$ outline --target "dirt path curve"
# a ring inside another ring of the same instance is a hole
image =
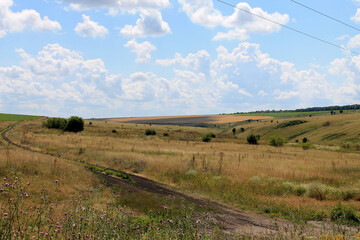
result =
[[[217,202],[204,198],[197,198],[169,188],[162,184],[140,176],[123,172],[124,174],[128,174],[133,181],[128,181],[101,173],[97,173],[109,183],[118,185],[126,189],[130,189],[130,191],[144,191],[165,196],[174,196],[182,198],[191,203],[208,207],[216,212],[214,217],[218,222],[223,223],[225,230],[230,233],[257,235],[256,236],[267,234],[275,234],[280,229],[293,228],[292,224],[283,220],[275,220],[253,213],[238,210]],[[25,150],[50,155],[54,157],[58,157],[50,154],[34,150],[26,146],[19,145],[11,140],[5,134],[14,127],[9,125],[9,127],[1,131],[1,137],[8,143]],[[116,171],[120,172],[122,171],[116,170]],[[63,159],[61,157],[57,158]]]

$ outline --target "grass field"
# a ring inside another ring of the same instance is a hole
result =
[[[42,151],[83,162],[139,174],[190,194],[201,196],[225,203],[239,209],[246,209],[274,217],[286,218],[292,221],[328,220],[339,202],[355,217],[351,224],[359,225],[360,203],[360,157],[356,146],[360,131],[359,113],[341,115],[263,119],[218,125],[213,127],[191,127],[172,125],[158,125],[104,121],[86,121],[84,131],[80,133],[68,133],[57,130],[43,128],[40,120],[19,123],[8,135],[14,142]],[[117,198],[118,206],[124,204],[133,209],[140,209],[142,213],[162,206],[163,201],[143,193],[139,195],[126,193]],[[269,147],[267,141],[272,136],[280,136],[287,140],[288,144],[282,147]],[[246,136],[251,133],[261,135],[260,145],[246,145]],[[202,135],[212,132],[216,137],[210,142],[202,142]],[[302,149],[302,140],[305,136],[313,146],[306,150]],[[153,129],[157,135],[145,136],[146,129]],[[37,167],[47,172],[52,166],[41,166],[36,162]],[[49,177],[45,177],[47,183],[52,181]],[[346,139],[352,139],[347,147]],[[72,174],[69,168],[64,174]],[[112,194],[108,199],[115,199]],[[90,178],[84,173],[82,177]],[[81,179],[73,181],[81,183]],[[24,165],[20,160],[19,166]],[[244,132],[239,131],[244,127]],[[85,185],[83,189],[86,195]]]
[[[40,116],[25,115],[9,114],[0,113],[0,121],[22,121],[27,120],[29,121],[34,120],[40,118]]]
[[[299,117],[306,117],[310,115],[314,116],[318,116],[331,115],[330,112],[332,111],[312,111],[310,112],[267,112],[251,113],[235,114],[233,115],[246,116],[267,116],[276,118],[280,118]],[[354,113],[359,112],[356,110],[346,110],[345,109],[344,114],[350,113]],[[339,113],[339,111],[334,111],[337,113]]]

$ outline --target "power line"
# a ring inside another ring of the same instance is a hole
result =
[[[359,31],[360,31],[360,29],[351,25],[348,24],[342,21],[328,15],[312,8],[301,3],[294,0],[289,0],[293,2],[294,2],[294,3],[299,5],[314,12],[326,17],[330,19],[346,26],[356,30]]]
[[[219,2],[232,7],[262,19],[273,23],[288,29],[298,33],[304,35],[308,37],[319,41],[324,43],[341,49],[347,51],[356,55],[359,55],[359,53],[344,47],[330,42],[328,41],[315,36],[296,29],[285,25],[267,18],[256,14],[249,11],[241,8],[234,5],[221,0],[216,0]]]

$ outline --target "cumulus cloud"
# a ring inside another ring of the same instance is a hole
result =
[[[124,46],[128,48],[133,52],[137,54],[137,57],[136,62],[139,63],[145,63],[151,60],[151,55],[150,53],[155,50],[156,50],[156,47],[150,43],[151,42],[146,41],[142,43],[136,43],[138,42],[134,39],[133,39],[129,41],[124,45]]]
[[[61,29],[61,25],[56,21],[52,21],[46,16],[41,18],[39,13],[34,10],[24,10],[20,12],[14,12],[10,9],[13,5],[13,0],[1,0],[0,5],[0,38],[5,36],[8,32],[22,32],[26,27],[30,28],[35,31],[56,31]]]
[[[331,63],[327,74],[320,73],[312,69],[298,70],[292,63],[280,61],[263,52],[258,44],[243,42],[233,49],[228,49],[223,46],[217,47],[217,53],[212,56],[204,50],[184,56],[177,54],[171,59],[164,59],[156,61],[160,66],[173,67],[173,76],[166,78],[151,72],[134,72],[126,76],[109,73],[102,59],[84,59],[81,53],[65,48],[58,44],[49,44],[36,54],[32,56],[22,49],[17,50],[22,60],[19,66],[0,67],[0,103],[4,106],[3,111],[19,111],[31,114],[43,114],[55,116],[67,116],[75,114],[87,117],[99,117],[153,115],[196,114],[255,110],[257,105],[262,109],[310,107],[319,104],[347,104],[359,101],[360,81],[360,56],[339,58]],[[132,39],[128,45],[142,45]]]
[[[286,14],[274,13],[270,14],[260,8],[251,8],[249,4],[244,2],[237,4],[237,7],[231,15],[225,16],[218,10],[214,8],[212,0],[198,0],[194,1],[184,0],[179,0],[182,11],[184,11],[192,22],[199,25],[210,28],[221,26],[230,30],[226,32],[221,32],[217,33],[213,40],[221,40],[226,39],[230,40],[235,39],[243,41],[249,38],[252,33],[270,33],[280,31],[281,27],[278,25],[262,19],[240,10],[241,9],[282,24],[288,23],[290,17]]]
[[[136,21],[136,25],[126,25],[122,28],[120,32],[124,37],[131,38],[147,37],[151,36],[152,37],[156,37],[171,33],[171,29],[167,23],[163,21],[160,11],[151,9],[152,10],[140,10],[140,18]]]
[[[90,36],[94,38],[99,37],[104,37],[107,33],[108,35],[108,30],[103,26],[100,25],[96,22],[90,20],[90,17],[84,14],[82,15],[83,21],[82,23],[78,23],[74,29],[77,34],[81,36],[86,37]]]
[[[357,35],[351,38],[350,39],[348,43],[348,48],[359,48],[360,46],[360,34]]]
[[[360,9],[357,9],[356,14],[350,19],[353,21],[357,23],[360,23]]]

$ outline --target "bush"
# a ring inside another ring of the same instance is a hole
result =
[[[309,142],[304,143],[302,144],[302,148],[305,150],[312,148],[312,144]]]
[[[65,128],[65,131],[74,132],[79,132],[84,130],[84,122],[82,118],[75,116],[73,116],[68,119],[67,124]]]
[[[307,192],[306,193],[307,197],[314,198],[321,201],[324,200],[325,200],[325,187],[321,184],[317,182],[313,182],[313,183],[308,184],[307,188]]]
[[[117,133],[117,130],[113,129],[112,132],[113,133]]]
[[[360,222],[360,218],[359,217],[355,212],[353,208],[343,206],[340,202],[331,210],[330,219],[333,221],[339,222],[354,223],[358,223]]]
[[[212,138],[210,135],[206,134],[207,135],[202,136],[202,141],[205,142],[209,142],[213,139]]]
[[[308,140],[305,136],[302,141],[304,143],[308,142]]]
[[[156,135],[156,131],[152,129],[148,129],[145,131],[145,135],[149,136],[150,135]]]
[[[43,126],[48,128],[59,129],[64,130],[67,124],[67,120],[62,118],[48,118],[44,123],[43,121]]]
[[[168,137],[169,135],[169,133],[164,133],[163,135],[164,137]]]
[[[260,135],[257,135],[251,134],[247,136],[247,142],[250,144],[254,145],[258,144],[258,140],[260,140]]]
[[[283,146],[285,142],[284,138],[283,138],[279,136],[275,137],[270,137],[269,142],[268,141],[269,145],[274,146]]]
[[[242,126],[242,128],[240,128],[240,132],[245,132],[245,130]]]
[[[275,129],[289,127],[289,126],[293,126],[301,124],[308,122],[309,121],[303,120],[294,120],[290,121],[281,123],[274,127]]]

